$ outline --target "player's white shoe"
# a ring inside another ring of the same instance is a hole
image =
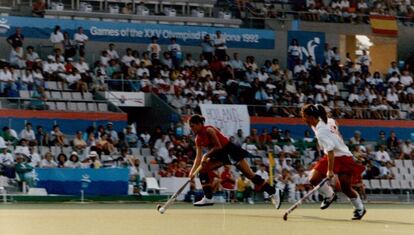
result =
[[[210,206],[214,205],[214,201],[213,199],[209,199],[204,196],[201,200],[194,203],[192,204],[195,206],[200,206],[198,207],[206,206]]]
[[[320,209],[324,210],[325,209],[329,207],[332,203],[333,202],[337,199],[337,195],[334,193],[331,197],[327,198],[324,198],[321,203]]]
[[[275,194],[271,195],[270,194],[270,198],[273,204],[275,205],[276,209],[279,209],[281,205],[281,203],[280,190],[278,189],[277,188]]]

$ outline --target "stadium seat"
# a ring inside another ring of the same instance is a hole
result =
[[[97,108],[96,103],[87,103],[88,111],[93,112],[97,112]]]
[[[140,155],[140,148],[130,148],[132,155],[136,156]]]
[[[67,102],[68,110],[73,111],[78,111],[77,103],[72,102],[68,102],[68,104]]]
[[[404,167],[408,169],[412,169],[413,167],[413,161],[411,160],[403,160]]]
[[[141,150],[141,154],[144,156],[146,156],[151,155],[151,151],[150,148],[142,148]]]
[[[168,188],[161,188],[158,183],[157,179],[153,177],[147,177],[145,178],[146,184],[146,192],[149,194],[160,194],[160,192],[167,189]]]
[[[366,189],[367,189],[371,190],[372,188],[369,180],[365,180],[364,178],[363,183],[364,185]]]
[[[401,193],[401,186],[399,180],[395,179],[391,179],[393,180],[390,180],[390,184],[391,188],[393,191],[394,192],[398,191],[397,190]]]
[[[72,96],[72,99],[77,100],[83,100],[80,92],[71,92]]]
[[[56,110],[56,106],[55,102],[46,102],[46,104],[49,108],[49,110]]]
[[[89,101],[93,100],[93,94],[89,92],[87,92],[83,94],[83,99],[87,101]]]
[[[149,170],[153,173],[157,173],[159,170],[160,169],[159,164],[149,164]]]
[[[82,102],[78,103],[77,104],[78,111],[85,112],[87,111],[86,103]]]
[[[72,100],[72,97],[71,92],[62,92],[62,96],[63,100]]]
[[[390,170],[391,173],[395,176],[399,175],[399,173],[398,168],[394,167],[391,167]]]
[[[19,93],[21,99],[29,99],[31,98],[30,91],[22,90],[20,90]]]
[[[48,152],[50,151],[49,147],[45,146],[40,146],[39,149],[39,153],[41,156],[42,157]]]
[[[60,89],[59,89],[57,84],[59,84],[55,81],[46,81],[45,84],[46,82],[45,86],[50,90],[62,90]]]
[[[387,193],[392,191],[390,190],[392,189],[390,184],[390,180],[386,179],[381,179],[380,181],[381,187],[384,193],[385,192]]]
[[[401,188],[402,189],[411,189],[410,182],[409,180],[399,180]]]
[[[108,112],[108,105],[105,103],[98,103],[98,110],[101,112]]]
[[[67,102],[56,102],[56,109],[59,110],[66,111],[67,110],[66,103]]]
[[[150,155],[146,155],[146,157],[144,154],[146,164],[150,164],[154,162],[155,162],[155,157]]]
[[[51,98],[54,99],[61,100],[62,99],[62,95],[60,91],[52,91],[51,94]]]
[[[378,192],[381,192],[382,187],[381,189],[381,187],[380,180],[376,179],[372,179],[370,180],[371,188],[374,190],[378,190]]]
[[[400,168],[398,169],[404,168],[403,161],[401,160],[394,160],[395,167]]]

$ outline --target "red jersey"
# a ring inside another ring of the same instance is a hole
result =
[[[206,125],[207,126],[203,126],[202,130],[198,133],[195,139],[196,144],[199,146],[209,148],[215,147],[212,144],[212,143],[208,136],[207,132],[207,128],[212,128],[217,136],[220,144],[223,146],[227,145],[229,142],[229,138],[227,137],[220,131],[216,128],[212,126]]]

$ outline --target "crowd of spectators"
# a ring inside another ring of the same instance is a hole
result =
[[[301,20],[327,22],[340,23],[369,23],[369,15],[384,15],[397,16],[403,23],[412,23],[414,19],[414,9],[411,0],[401,1],[402,0],[379,1],[357,0],[318,0],[290,1],[268,0],[248,1],[240,0],[235,3],[241,16],[245,16],[245,18],[254,17],[279,18],[284,18],[288,14],[298,16]]]
[[[193,54],[183,52],[175,37],[170,39],[170,44],[164,47],[159,44],[157,36],[152,37],[147,49],[141,52],[132,48],[127,48],[124,53],[118,51],[114,43],[108,44],[108,49],[101,51],[99,60],[90,65],[83,57],[88,49],[89,38],[80,26],[74,35],[70,35],[66,32],[61,32],[60,26],[56,26],[50,37],[50,42],[54,49],[52,54],[47,56],[47,60],[42,60],[31,45],[27,46],[24,52],[24,36],[20,28],[16,28],[16,32],[7,38],[11,51],[8,63],[4,63],[0,72],[0,95],[10,97],[19,97],[19,90],[32,90],[32,97],[41,103],[46,100],[43,90],[47,89],[45,81],[59,81],[63,86],[83,93],[109,90],[139,91],[155,93],[182,114],[191,114],[198,111],[200,104],[248,104],[251,116],[297,117],[299,109],[305,103],[320,103],[329,107],[334,118],[381,119],[414,119],[414,109],[413,56],[409,57],[403,66],[392,61],[387,73],[383,74],[370,68],[372,61],[368,51],[364,50],[354,60],[349,53],[342,59],[337,47],[325,44],[324,61],[318,63],[310,56],[304,57],[297,39],[293,39],[288,48],[288,63],[286,69],[280,66],[278,58],[269,58],[259,65],[254,56],[246,56],[243,60],[239,53],[227,54],[226,40],[218,30],[215,35],[205,35],[200,44],[201,50],[197,60]],[[35,103],[29,106],[36,108],[43,105]]]
[[[0,163],[2,175],[11,178],[18,176],[18,179],[33,184],[31,176],[33,168],[87,168],[124,167],[129,169],[131,182],[139,187],[146,176],[155,177],[188,177],[195,154],[194,143],[188,129],[180,123],[173,125],[167,130],[157,129],[153,132],[143,131],[138,133],[134,125],[128,125],[122,130],[114,131],[112,122],[104,126],[90,127],[84,131],[77,131],[74,137],[63,133],[58,125],[54,125],[49,132],[43,126],[37,126],[34,130],[31,123],[27,123],[24,129],[18,132],[6,126],[2,130],[0,138]],[[296,200],[305,194],[311,187],[307,179],[311,169],[316,161],[323,155],[310,131],[306,131],[302,138],[293,138],[288,130],[281,130],[275,127],[270,130],[264,130],[260,133],[254,128],[248,136],[240,130],[229,140],[245,149],[251,154],[252,158],[248,159],[254,171],[267,180],[273,181],[284,192],[285,198],[290,201]],[[351,139],[345,140],[353,153],[358,164],[366,165],[366,170],[363,174],[363,179],[394,179],[394,159],[409,159],[414,160],[414,146],[410,140],[401,140],[397,137],[395,132],[387,133],[380,131],[377,141],[365,142],[362,132],[356,131]],[[211,174],[216,190],[229,193],[229,200],[239,200],[252,203],[254,188],[249,180],[228,166],[222,170],[218,170]],[[273,171],[269,175],[269,160],[267,154],[268,150],[272,151],[275,161]],[[140,154],[132,149],[148,149],[145,162],[141,163]],[[318,194],[309,200],[318,200]],[[48,151],[41,151],[45,146]],[[263,194],[265,200],[269,195]]]

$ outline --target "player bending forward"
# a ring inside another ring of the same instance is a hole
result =
[[[355,209],[354,212],[353,220],[360,220],[365,215],[366,211],[361,199],[356,191],[352,187],[352,176],[358,166],[353,159],[352,154],[344,142],[337,129],[331,129],[328,123],[328,119],[326,111],[324,107],[320,105],[306,105],[301,109],[303,119],[314,131],[320,147],[324,149],[325,156],[318,161],[311,173],[310,183],[315,186],[322,181],[324,177],[333,178],[337,173],[342,192],[349,197]],[[319,192],[324,198],[321,204],[321,209],[326,209],[337,197],[333,190],[327,182],[319,190]]]
[[[208,173],[224,165],[234,165],[249,179],[262,190],[268,193],[274,205],[279,209],[281,204],[279,191],[273,187],[258,175],[253,172],[245,158],[251,156],[248,152],[230,142],[228,137],[227,137],[215,127],[204,124],[205,118],[199,115],[194,115],[190,118],[189,123],[190,127],[196,136],[195,138],[196,150],[196,157],[190,173],[191,176],[200,164],[202,165],[199,176],[204,192],[204,197],[199,201],[194,203],[194,206],[208,206],[214,204],[213,198],[213,193]],[[203,148],[204,148],[208,151],[203,155]]]

